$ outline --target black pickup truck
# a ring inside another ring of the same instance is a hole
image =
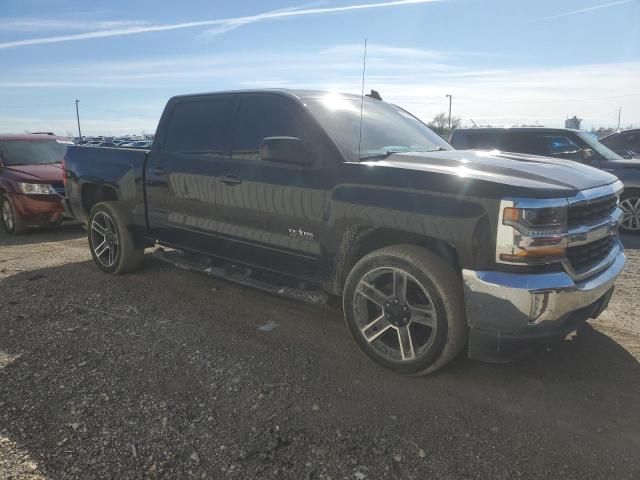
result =
[[[618,238],[620,181],[608,173],[572,162],[525,155],[454,150],[407,111],[376,98],[312,91],[264,90],[179,96],[168,101],[150,151],[69,146],[64,160],[67,211],[88,225],[88,241],[98,268],[117,275],[139,267],[145,247],[160,245],[153,255],[170,263],[286,296],[319,303],[341,296],[347,327],[362,350],[378,363],[406,374],[425,374],[442,367],[466,347],[472,358],[494,361],[516,358],[540,341],[570,333],[587,319],[597,317],[607,305],[626,258]]]

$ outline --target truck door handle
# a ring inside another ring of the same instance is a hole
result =
[[[220,178],[220,181],[230,186],[233,186],[238,185],[242,183],[241,179],[234,175],[227,175]]]
[[[153,174],[159,176],[164,175],[166,174],[166,170],[160,167],[155,167],[153,170]]]

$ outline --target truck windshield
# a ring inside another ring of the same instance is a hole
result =
[[[599,154],[607,160],[623,160],[623,157],[617,154],[601,143],[592,135],[583,131],[576,133],[588,146]]]
[[[415,117],[397,106],[367,97],[364,101],[362,119],[362,141],[359,149],[361,99],[353,97],[348,97],[337,94],[329,94],[319,97],[303,97],[303,101],[347,157],[349,161],[358,161],[362,159],[384,158],[393,152],[451,150],[452,147]]]
[[[66,147],[66,144],[56,140],[39,140],[35,141],[23,140],[8,140],[6,141],[0,141],[0,158],[4,165],[18,165],[58,163],[62,162]]]

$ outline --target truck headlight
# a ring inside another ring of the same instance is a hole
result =
[[[498,263],[521,265],[542,265],[558,262],[565,257],[568,242],[567,223],[567,208],[566,200],[553,200],[549,201],[532,199],[523,201],[511,200],[505,200],[501,201],[496,247],[496,259]]]
[[[55,195],[56,193],[52,186],[48,184],[43,184],[27,183],[17,182],[18,187],[23,194],[32,195]]]

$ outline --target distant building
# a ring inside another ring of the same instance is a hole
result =
[[[573,118],[569,118],[565,120],[565,128],[578,129],[580,129],[580,124],[581,126],[582,119],[576,118],[578,117],[574,115],[574,117]]]

